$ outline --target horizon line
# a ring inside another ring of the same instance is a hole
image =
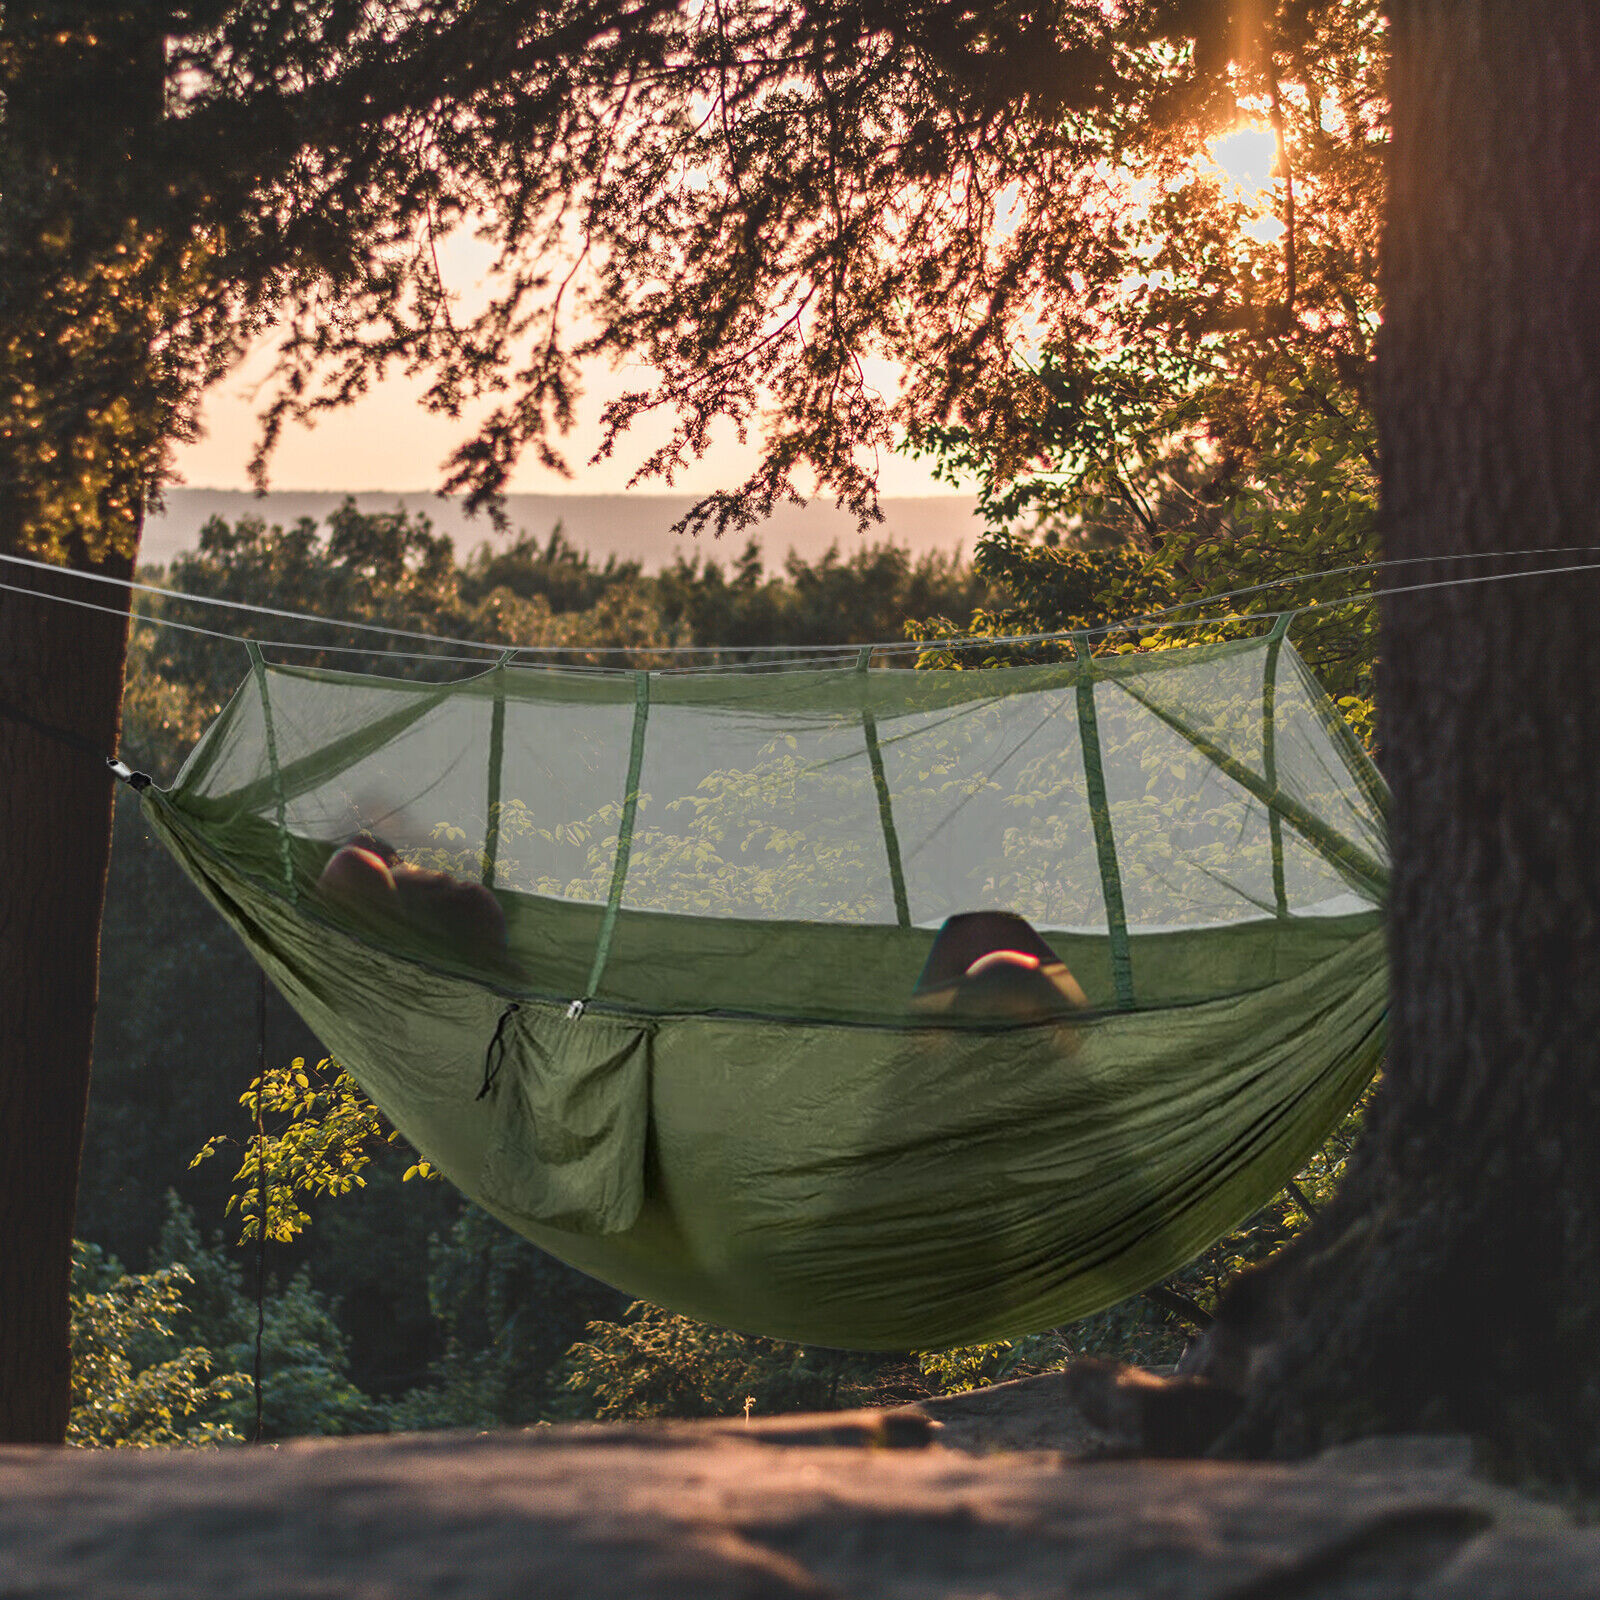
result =
[[[388,495],[459,500],[466,496],[429,489],[405,488],[384,488],[272,487],[260,492],[248,486],[183,484],[167,486],[163,494],[192,493],[235,494],[265,500],[277,494],[352,495]],[[680,490],[603,490],[505,490],[503,498],[680,499],[702,499],[708,496]],[[880,502],[940,499],[977,499],[972,491],[948,490],[914,494],[882,495]],[[797,505],[787,500],[781,504],[794,509],[803,509],[826,499],[822,496],[813,496]],[[837,501],[830,501],[833,508],[843,510]]]

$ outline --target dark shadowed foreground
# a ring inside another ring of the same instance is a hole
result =
[[[220,1452],[79,1452],[18,1448],[0,1451],[0,1594],[8,1599],[383,1600],[432,1596],[607,1600],[860,1596],[864,1600],[922,1597],[1235,1600],[1600,1600],[1600,1529],[1577,1526],[1558,1510],[1474,1478],[1466,1443],[1448,1438],[1368,1440],[1296,1466],[1081,1458],[1109,1443],[1063,1405],[1059,1381],[1048,1377],[902,1411],[651,1426],[585,1426],[477,1436],[397,1436]]]

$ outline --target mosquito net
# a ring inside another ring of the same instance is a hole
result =
[[[991,671],[794,670],[593,674],[505,666],[445,685],[253,663],[251,675],[167,790],[146,792],[154,825],[322,1037],[406,1134],[472,1197],[573,1263],[671,1306],[764,1332],[862,1347],[934,1346],[1050,1325],[1153,1282],[1271,1197],[1358,1094],[1379,1059],[1385,987],[1380,912],[1387,876],[1382,782],[1281,631],[1265,639]],[[981,912],[1021,917],[1070,975],[1072,1015],[917,1004],[945,919]],[[386,854],[410,900],[339,891],[350,840]]]

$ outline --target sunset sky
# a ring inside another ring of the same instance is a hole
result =
[[[275,490],[430,491],[439,487],[444,459],[465,435],[466,424],[430,414],[418,403],[425,384],[396,377],[375,388],[361,404],[324,417],[315,429],[287,428],[272,462],[270,487]],[[264,348],[212,392],[205,410],[206,437],[176,453],[182,482],[193,488],[247,488],[247,466],[258,429],[256,418],[267,397],[260,386],[270,367],[270,352]],[[528,459],[511,479],[510,492],[621,494],[634,467],[666,433],[638,431],[632,446],[594,467],[585,465],[599,443],[599,416],[608,397],[641,385],[639,374],[613,374],[602,367],[592,374],[566,453],[575,475],[567,479]],[[638,493],[704,493],[737,485],[755,462],[754,446],[741,447],[729,427],[710,453],[671,485],[658,480],[640,486]],[[950,493],[951,486],[934,481],[929,464],[890,454],[880,461],[880,492],[887,497]]]
[[[272,463],[271,486],[274,490],[433,491],[440,485],[443,461],[466,433],[466,424],[431,415],[418,403],[425,384],[396,376],[379,386],[360,404],[325,417],[314,429],[287,428]],[[614,373],[601,366],[592,372],[566,452],[575,476],[566,479],[529,459],[518,468],[509,487],[512,493],[622,494],[635,465],[667,435],[665,427],[639,429],[631,444],[605,463],[586,465],[600,440],[599,417],[606,401],[626,389],[643,387],[647,377],[638,371]],[[248,488],[247,465],[257,432],[257,413],[267,398],[261,386],[270,368],[270,348],[265,346],[212,392],[205,410],[206,437],[177,453],[182,482],[193,488]],[[1274,137],[1263,124],[1247,122],[1213,143],[1207,154],[1244,200],[1263,209],[1255,232],[1265,242],[1283,231],[1273,212]],[[712,450],[672,484],[657,480],[639,486],[639,492],[700,494],[737,485],[755,464],[754,445],[741,446],[727,426]],[[468,308],[481,299],[481,277],[488,260],[483,246],[463,231],[441,244],[440,260],[445,279]],[[935,480],[928,463],[890,454],[880,460],[880,492],[887,497],[951,493],[953,486]],[[880,362],[868,363],[868,374],[888,390],[896,374]]]

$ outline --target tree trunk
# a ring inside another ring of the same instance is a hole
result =
[[[0,1442],[60,1442],[65,1435],[70,1395],[69,1299],[76,1190],[87,1097],[98,973],[100,920],[108,865],[114,781],[101,761],[0,711],[0,1086],[0,1308]],[[0,702],[111,754],[117,746],[127,618],[0,593]],[[61,575],[33,572],[21,580],[35,588],[119,606],[125,595]],[[101,570],[128,577],[132,561],[116,557]]]
[[[158,480],[184,373],[164,329],[154,224],[141,221],[140,164],[163,115],[165,66],[162,8],[34,2],[0,8],[0,550],[124,578],[131,576],[148,488]],[[127,593],[55,572],[7,568],[3,582],[109,607],[101,612],[0,591],[0,947],[0,1441],[60,1442],[70,1407],[69,1299],[77,1183],[86,1109],[114,784],[102,760],[116,749],[127,638]]]
[[[1387,602],[1380,706],[1395,805],[1390,1058],[1370,1127],[1342,1194],[1291,1251],[1237,1286],[1222,1308],[1210,1371],[1244,1385],[1246,1408],[1222,1448],[1292,1454],[1367,1431],[1448,1430],[1477,1434],[1507,1470],[1575,1484],[1600,1482],[1600,796],[1600,574],[1577,573],[1436,589]],[[1379,396],[1387,554],[1408,559],[1587,545],[1569,556],[1433,562],[1397,569],[1396,582],[1418,582],[1595,560],[1600,540],[1600,10],[1586,0],[1393,0],[1393,176],[1383,265],[1386,306]]]

